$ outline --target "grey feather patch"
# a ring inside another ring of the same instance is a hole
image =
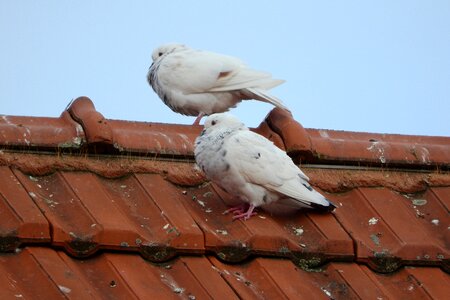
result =
[[[304,183],[301,184],[309,190],[309,191],[313,191],[313,188],[311,186]]]

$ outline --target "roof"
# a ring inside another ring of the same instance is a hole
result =
[[[195,165],[193,155],[193,142],[203,126],[122,121],[107,119],[96,110],[90,98],[82,97],[75,100],[59,118],[0,116],[0,273],[4,277],[0,298],[40,296],[44,298],[146,298],[150,295],[193,299],[216,298],[303,298],[391,298],[444,299],[450,292],[449,262],[450,252],[450,137],[400,135],[305,129],[286,112],[275,108],[255,131],[265,136],[284,149],[311,179],[311,183],[339,207],[331,214],[303,212],[290,216],[273,216],[262,211],[248,221],[234,221],[222,213],[227,207],[224,202],[228,195],[205,178]]]

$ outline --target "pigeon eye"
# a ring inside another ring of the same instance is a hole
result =
[[[211,123],[212,127],[213,126],[217,123],[216,122],[214,119]]]
[[[158,55],[160,58],[163,54],[163,52],[159,52]]]

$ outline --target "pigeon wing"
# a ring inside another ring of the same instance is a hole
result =
[[[230,137],[227,143],[227,147],[230,153],[230,159],[233,159],[236,169],[244,178],[247,182],[259,185],[270,191],[279,193],[310,206],[311,202],[326,206],[329,205],[328,201],[319,193],[312,188],[308,182],[308,177],[294,164],[289,156],[283,151],[275,146],[272,142],[257,134],[250,131],[239,131],[238,133]]]
[[[280,100],[266,92],[266,90],[281,84],[285,81],[273,79],[270,73],[258,71],[251,69],[239,59],[229,56],[206,51],[194,50],[189,50],[178,53],[174,53],[166,57],[162,62],[158,72],[163,84],[174,88],[185,94],[206,93],[241,91],[250,98],[254,98],[287,109]]]
[[[158,73],[161,83],[179,91],[185,94],[202,93],[206,92],[215,86],[218,77],[220,77],[221,72],[230,72],[232,69],[232,64],[224,62],[210,53],[205,51],[189,50],[178,53],[173,53],[164,58],[158,70]]]

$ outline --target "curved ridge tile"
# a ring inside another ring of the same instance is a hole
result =
[[[367,164],[372,165],[412,167],[419,166],[426,169],[432,169],[438,167],[446,169],[450,169],[450,137],[402,135],[396,134],[384,134],[316,129],[306,129],[299,123],[293,119],[291,114],[278,108],[274,108],[268,115],[263,123],[267,123],[272,130],[281,136],[287,152],[291,154],[295,160],[314,163],[336,163]]]
[[[85,140],[85,136],[82,128],[78,123],[74,122],[67,112],[63,112],[59,118],[35,117],[8,116],[0,115],[0,145],[4,148],[14,148],[25,149],[40,148],[59,149],[72,148],[79,149]]]
[[[298,151],[304,155],[306,153],[310,154],[312,150],[313,152],[310,136],[303,126],[301,124],[294,120],[291,113],[279,108],[274,108],[268,115],[265,120],[265,121],[273,131],[280,135],[284,143],[287,152]]]
[[[117,120],[108,120],[114,135],[114,146],[122,152],[136,152],[142,154],[154,155],[158,156],[162,155],[167,156],[193,156],[194,143],[195,139],[200,133],[202,126],[195,126],[171,124],[119,121]]]
[[[421,166],[422,168],[431,169],[438,167],[449,169],[450,165],[450,137],[442,137],[417,136],[409,135],[383,134],[356,132],[327,130],[307,129],[308,133],[311,138],[313,155],[317,160],[333,162],[345,162],[362,163],[387,166],[386,165],[409,167]]]
[[[264,121],[257,127],[253,129],[249,129],[265,137],[274,143],[276,146],[285,151],[286,148],[284,144],[283,139],[279,134],[272,130],[267,121]]]
[[[113,140],[112,132],[108,122],[101,113],[97,112],[93,103],[88,97],[79,97],[72,102],[67,109],[67,110],[75,121],[81,124],[85,132],[86,138],[88,144],[99,143],[103,143],[112,144]]]

